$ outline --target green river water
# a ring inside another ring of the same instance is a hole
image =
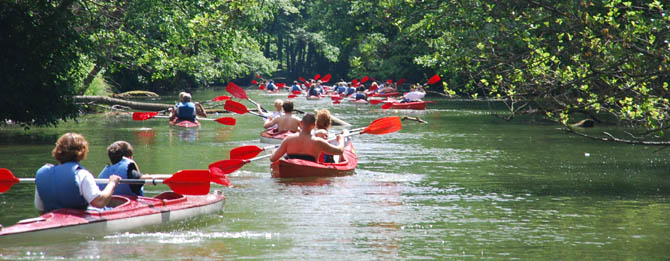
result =
[[[355,127],[366,126],[373,120],[383,116],[397,115],[419,116],[429,124],[404,121],[402,131],[382,136],[358,135],[353,138],[360,162],[353,176],[304,180],[271,179],[268,160],[252,162],[229,176],[235,187],[230,188],[213,185],[213,189],[222,190],[227,196],[223,212],[174,224],[118,234],[92,235],[86,239],[63,238],[60,242],[40,242],[40,238],[0,245],[0,259],[44,258],[49,259],[301,259],[316,260],[441,259],[667,259],[670,255],[670,150],[661,150],[657,147],[623,145],[593,141],[566,134],[552,124],[530,118],[506,122],[493,116],[488,103],[439,99],[422,112],[382,111],[379,105],[330,104],[330,100],[311,101],[296,97],[296,107],[305,111],[325,107]],[[227,158],[230,149],[243,145],[260,145],[258,138],[262,122],[260,118],[249,114],[237,116],[237,126],[227,126],[205,121],[199,130],[170,128],[165,120],[132,121],[128,116],[87,115],[76,122],[64,122],[57,128],[33,128],[27,131],[17,127],[0,128],[0,167],[7,168],[20,177],[33,177],[36,170],[46,162],[55,163],[50,152],[60,134],[71,131],[83,133],[91,145],[91,152],[81,164],[97,175],[108,160],[104,149],[115,140],[126,140],[134,144],[136,160],[144,173],[173,173],[181,169],[203,169],[213,162]],[[0,196],[0,224],[6,226],[37,215],[33,206],[34,184],[18,184]],[[251,97],[270,108],[273,99],[286,96],[272,96],[249,90]],[[194,100],[205,100],[225,93],[221,89],[194,92]],[[145,191],[151,195],[167,190],[166,186],[146,186]],[[171,104],[173,97],[162,101]],[[593,133],[605,130],[595,127]]]

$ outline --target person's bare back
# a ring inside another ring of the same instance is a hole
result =
[[[301,131],[299,134],[291,135],[284,139],[279,148],[275,151],[270,159],[272,162],[279,160],[286,153],[288,157],[297,156],[310,156],[315,162],[322,152],[334,155],[342,154],[344,150],[344,141],[342,136],[338,134],[337,139],[338,145],[331,145],[324,139],[313,136],[311,132],[314,127],[314,114],[308,113],[303,118],[301,127]],[[306,118],[310,118],[309,123],[305,123]]]
[[[269,128],[277,124],[277,128],[279,132],[291,131],[292,132],[297,132],[300,124],[300,119],[293,115],[292,116],[293,106],[293,102],[289,100],[283,103],[283,109],[285,114],[272,120],[265,123],[264,126],[265,128]]]

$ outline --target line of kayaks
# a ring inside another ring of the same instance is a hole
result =
[[[113,209],[102,211],[93,210],[59,209],[42,215],[38,217],[22,220],[15,225],[4,228],[0,227],[0,244],[22,242],[32,242],[37,239],[41,242],[60,240],[77,237],[89,237],[93,235],[99,235],[118,232],[122,232],[144,227],[163,224],[186,219],[201,215],[220,212],[223,208],[225,197],[221,191],[216,191],[206,195],[183,195],[173,192],[165,192],[153,197],[113,196],[109,206],[113,206]]]

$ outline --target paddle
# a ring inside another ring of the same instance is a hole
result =
[[[133,112],[133,120],[140,121],[147,120],[153,118],[170,118],[167,116],[162,116],[156,115],[159,113],[157,112]],[[236,124],[236,119],[232,117],[222,117],[217,119],[205,118],[198,118],[198,120],[213,121],[226,125],[231,125],[231,126]]]
[[[370,104],[375,105],[379,104],[385,101],[383,100],[372,99],[368,100]]]
[[[267,118],[257,113],[249,111],[248,108],[244,105],[238,102],[232,100],[228,100],[224,105],[224,109],[238,114],[242,114],[249,113],[265,118]]]
[[[162,183],[168,185],[175,193],[190,195],[204,195],[209,193],[211,181],[216,181],[220,184],[223,183],[219,175],[210,178],[210,170],[180,170],[168,178],[163,180],[151,179],[122,179],[119,183],[126,184],[157,184]],[[15,184],[20,182],[33,183],[35,182],[35,178],[16,178],[11,171],[5,168],[0,168],[0,193],[3,193],[7,191]],[[108,179],[95,179],[96,183],[100,184],[104,184],[108,182]]]
[[[388,102],[381,106],[382,109],[385,110],[391,108],[393,106],[393,102]]]
[[[430,78],[426,84],[427,85],[431,85],[436,83],[441,79],[439,75],[435,74],[437,75],[435,75]]]
[[[295,94],[289,94],[288,97],[290,99],[297,97],[297,95]]]
[[[218,96],[213,98],[212,101],[222,101],[229,100],[232,98],[229,96],[222,95],[224,96]]]
[[[248,97],[246,92],[243,89],[232,82],[228,82],[230,83],[226,86],[226,91],[228,92],[235,97],[239,99],[244,99],[248,100],[253,103],[253,104],[259,106],[257,105],[259,104],[252,100]],[[264,112],[268,111],[261,106],[261,108]]]
[[[320,80],[318,79],[322,76],[320,74],[316,74],[314,77],[314,80]]]
[[[329,74],[325,75],[325,76],[321,78],[322,82],[324,83],[328,82],[331,78],[332,77],[331,74]]]
[[[378,85],[374,84],[369,88],[369,90],[367,91],[372,92],[378,89]]]
[[[239,147],[231,150],[230,155],[231,159],[219,161],[210,165],[210,171],[214,172],[211,168],[219,168],[222,173],[227,174],[232,173],[247,163],[259,159],[269,156],[270,154],[255,158],[252,158],[265,150],[273,148],[277,148],[281,145],[277,145],[269,146],[261,148],[253,145]],[[353,129],[347,136],[358,134],[370,134],[379,135],[391,133],[401,130],[402,126],[400,118],[397,116],[391,116],[378,119],[370,123],[370,125],[366,127]]]
[[[364,83],[368,81],[369,79],[369,77],[367,76],[365,76],[361,79],[361,83]]]

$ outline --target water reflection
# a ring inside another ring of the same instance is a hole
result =
[[[168,135],[170,142],[172,142],[176,139],[180,141],[193,142],[197,141],[198,139],[198,134],[200,127],[194,128],[171,127],[170,127],[169,130]]]
[[[276,179],[277,183],[290,186],[324,186],[329,185],[332,183],[332,179],[328,178],[310,177],[310,178],[288,179]]]
[[[134,133],[133,134],[134,138],[134,143],[138,144],[147,145],[151,145],[155,143],[156,137],[156,131],[151,128],[140,128],[132,132]]]

